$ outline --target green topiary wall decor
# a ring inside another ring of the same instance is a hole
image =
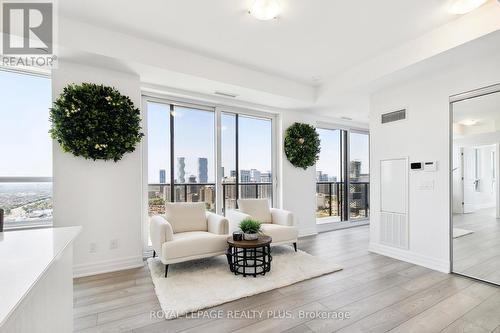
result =
[[[305,169],[315,164],[319,157],[320,149],[320,141],[319,136],[315,129],[312,125],[300,123],[294,123],[285,131],[284,148],[286,156],[292,165]]]
[[[123,95],[115,88],[91,83],[83,83],[81,84],[71,84],[64,88],[63,92],[54,103],[50,113],[50,119],[52,123],[51,135],[53,139],[57,140],[65,152],[70,152],[76,156],[81,156],[87,159],[98,160],[96,159],[118,161],[127,153],[133,152],[136,146],[144,135],[141,131],[141,124],[140,111],[134,105],[130,98]]]

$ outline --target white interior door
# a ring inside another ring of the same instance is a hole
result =
[[[462,171],[463,193],[463,213],[471,213],[475,211],[475,207],[474,200],[476,188],[476,167],[475,152],[473,148],[465,147],[462,150]]]

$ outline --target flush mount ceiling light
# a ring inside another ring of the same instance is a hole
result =
[[[451,13],[456,14],[465,14],[470,12],[478,8],[487,2],[489,0],[453,0],[450,5],[449,10]]]
[[[255,0],[248,12],[254,17],[259,20],[270,20],[276,18],[280,14],[282,9],[278,0]]]

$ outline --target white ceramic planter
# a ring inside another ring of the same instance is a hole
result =
[[[247,240],[257,240],[259,236],[259,234],[257,233],[252,233],[254,234],[248,233],[244,233],[244,239]]]

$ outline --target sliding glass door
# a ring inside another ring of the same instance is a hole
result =
[[[343,218],[344,202],[343,198],[344,184],[343,185],[344,175],[342,169],[344,152],[342,143],[344,134],[344,130],[318,128],[317,131],[321,141],[321,150],[319,159],[316,165],[316,215],[318,219],[329,218],[328,221],[341,221]]]
[[[365,132],[357,132],[351,131],[349,137],[349,218],[352,220],[369,218],[369,135]]]
[[[147,144],[146,148],[148,196],[147,201],[149,215],[164,214],[166,202],[204,202],[207,210],[220,213],[236,208],[238,198],[268,198],[272,206],[273,201],[274,155],[273,116],[218,110],[214,107],[210,107],[172,102],[156,98],[145,97],[144,106],[146,113]]]
[[[237,207],[237,198],[268,198],[271,206],[273,195],[273,156],[272,152],[273,138],[272,134],[273,130],[272,118],[259,117],[223,112],[221,116],[221,171],[223,198],[223,212]]]
[[[215,129],[215,111],[211,110],[164,103],[153,101],[146,102],[147,113],[148,179],[148,197],[149,215],[160,214],[164,213],[165,202],[205,202],[207,210],[216,212],[215,173],[215,155],[214,151]]]
[[[321,143],[321,151],[319,159],[316,165],[316,216],[319,224],[335,222],[344,222],[369,219],[369,136],[367,132],[362,132],[331,128],[317,128]]]

